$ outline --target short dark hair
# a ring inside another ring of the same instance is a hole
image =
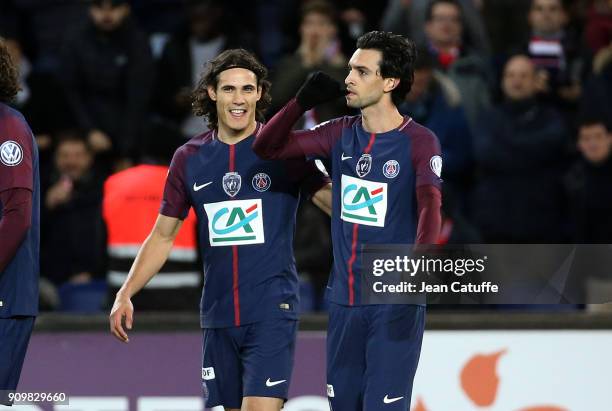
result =
[[[85,136],[84,130],[73,128],[58,131],[54,136],[54,152],[62,145],[68,143],[72,143],[81,144],[85,147],[86,151],[92,154],[93,152],[92,148]]]
[[[100,7],[107,3],[110,3],[113,8],[116,7],[120,6],[125,4],[130,5],[130,1],[128,0],[92,0],[91,3],[93,6]]]
[[[303,21],[308,14],[315,13],[323,15],[329,18],[330,21],[335,24],[337,15],[336,10],[333,4],[326,0],[309,0],[302,5],[301,12],[301,21]]]
[[[19,85],[17,69],[9,53],[4,39],[0,36],[0,102],[7,103],[13,102],[20,89]]]
[[[212,100],[208,94],[207,87],[212,86],[216,89],[218,82],[218,77],[221,72],[233,68],[243,68],[252,72],[256,75],[258,87],[262,90],[261,97],[256,106],[256,114],[259,121],[264,121],[264,112],[271,102],[271,98],[269,92],[271,84],[267,79],[268,72],[266,67],[261,63],[257,59],[253,54],[243,49],[230,49],[221,53],[215,58],[208,63],[195,89],[192,94],[192,107],[194,115],[206,117],[210,128],[214,129],[218,129],[218,119],[217,115],[216,102]]]
[[[417,56],[415,44],[410,40],[402,36],[388,32],[378,31],[372,31],[363,35],[357,40],[357,49],[373,49],[381,51],[382,55],[382,59],[379,64],[382,78],[399,78],[400,82],[392,91],[392,100],[395,105],[399,106],[411,89],[414,79],[414,68]]]
[[[456,0],[431,0],[427,6],[425,16],[426,22],[430,22],[433,18],[433,11],[436,6],[440,4],[447,4],[454,5],[459,11],[462,20],[463,18],[463,10],[460,3]]]
[[[578,122],[578,129],[591,126],[600,125],[604,127],[608,132],[612,132],[612,124],[610,120],[602,113],[596,112],[583,112],[580,116]]]

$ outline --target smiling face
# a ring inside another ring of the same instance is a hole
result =
[[[244,131],[255,123],[256,113],[256,106],[261,97],[262,89],[258,86],[256,74],[251,71],[241,68],[232,68],[221,72],[218,76],[218,80],[216,88],[212,86],[208,86],[207,90],[210,97],[216,103],[218,122],[220,132],[236,135]]]
[[[382,59],[382,55],[381,51],[373,49],[357,49],[349,61],[349,73],[345,79],[348,92],[346,96],[347,106],[352,108],[363,109],[376,104],[380,102],[386,94],[391,99],[390,91],[395,87],[395,82],[399,82],[399,79],[383,78],[380,72],[380,63]]]

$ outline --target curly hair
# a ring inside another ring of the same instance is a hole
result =
[[[414,69],[417,55],[415,43],[402,36],[388,32],[378,31],[372,31],[363,35],[357,40],[357,49],[372,49],[379,50],[382,54],[382,59],[379,64],[382,78],[399,78],[400,82],[391,92],[392,101],[397,106],[399,106],[411,89],[414,79]]]
[[[19,91],[18,71],[12,60],[7,48],[5,41],[1,36],[0,39],[0,102],[7,103],[11,103],[14,99]]]
[[[218,77],[221,72],[233,68],[243,68],[251,71],[256,75],[257,81],[257,85],[262,91],[260,100],[256,103],[256,112],[257,120],[264,121],[264,113],[271,102],[271,97],[269,93],[271,84],[267,79],[268,72],[266,67],[258,61],[254,55],[243,49],[230,49],[221,53],[215,58],[208,63],[195,89],[192,94],[192,108],[194,116],[204,116],[207,120],[208,124],[211,129],[218,129],[218,123],[216,102],[211,99],[207,90],[207,86],[212,86],[216,89],[218,82]]]

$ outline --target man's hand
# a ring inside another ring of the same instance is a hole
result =
[[[125,343],[129,342],[128,336],[122,325],[123,318],[125,318],[125,325],[128,330],[132,330],[133,318],[133,306],[131,300],[118,294],[113,305],[109,318],[110,324],[110,331],[116,338]]]
[[[297,102],[304,111],[308,111],[317,105],[325,102],[333,100],[346,94],[346,90],[343,85],[323,72],[317,71],[310,74],[297,93],[296,98]]]
[[[90,131],[87,138],[90,145],[93,151],[97,153],[100,152],[104,152],[109,151],[112,147],[112,142],[109,136],[105,133],[100,130],[95,129]]]
[[[60,205],[64,204],[70,200],[72,195],[73,189],[73,184],[71,178],[64,176],[53,185],[47,192],[45,200],[45,204],[48,209],[54,209]]]

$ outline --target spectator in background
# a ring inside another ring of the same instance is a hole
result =
[[[337,36],[336,12],[332,4],[324,0],[311,0],[303,5],[300,29],[301,42],[298,49],[294,54],[284,57],[277,66],[271,90],[272,98],[272,106],[269,112],[274,113],[294,96],[310,72],[317,71],[322,71],[339,81],[344,81],[347,71],[347,60],[341,51],[341,46]],[[299,125],[300,128],[308,128],[321,122],[347,114],[348,110],[346,106],[345,99],[341,97],[331,102],[323,104],[307,112],[304,116],[304,125]]]
[[[433,1],[429,0],[390,0],[385,12],[381,25],[383,30],[392,32],[404,35],[410,38],[418,44],[423,44],[427,43],[427,39],[425,29],[428,19],[428,9]],[[462,26],[466,28],[462,35],[462,43],[467,47],[485,55],[490,52],[490,47],[489,40],[480,11],[481,2],[476,0],[459,0],[457,3],[462,10]]]
[[[588,46],[593,55],[597,54],[601,49],[609,46],[612,42],[612,0],[594,0],[592,6],[588,12],[587,19],[585,23],[585,37]]]
[[[556,110],[536,101],[537,85],[536,69],[526,55],[518,55],[509,60],[505,67],[502,85],[505,101],[497,106],[485,111],[480,119],[478,128],[474,130],[475,161],[480,170],[480,177],[473,192],[470,209],[473,213],[473,221],[480,229],[485,241],[491,243],[554,243],[563,241],[563,214],[562,177],[566,159],[567,137],[563,120]]]
[[[569,19],[562,0],[532,0],[528,16],[530,30],[529,37],[520,48],[530,57],[538,72],[541,83],[541,93],[544,98],[569,114],[573,112],[581,91],[580,85],[583,65],[580,55],[581,43],[564,29]]]
[[[32,70],[32,65],[24,54],[20,43],[15,39],[6,39],[5,44],[18,71],[20,90],[13,104],[28,118],[34,133],[40,154],[40,160],[41,174],[45,175],[47,171],[49,153],[52,147],[52,134],[64,130],[70,126],[71,120],[67,114],[68,104],[61,88],[53,78]]]
[[[427,49],[419,50],[415,67],[414,82],[410,91],[405,100],[399,107],[400,113],[409,115],[415,120],[433,131],[440,141],[444,165],[442,177],[445,181],[445,185],[450,184],[460,191],[464,191],[465,187],[472,173],[472,153],[471,132],[462,105],[460,93],[454,82],[441,72],[434,71],[435,63],[434,58]]]
[[[440,142],[444,164],[442,172],[444,201],[442,207],[442,242],[462,243],[477,238],[471,234],[476,230],[466,221],[465,213],[468,190],[472,180],[473,168],[471,132],[462,104],[460,93],[454,82],[441,72],[434,70],[436,62],[428,49],[419,49],[417,55],[413,85],[404,102],[400,105],[399,110],[402,114],[406,114],[435,133]]]
[[[0,8],[0,22],[4,29],[6,23],[2,19],[5,9],[9,12],[7,22],[9,30],[14,32],[8,36],[18,38],[23,47],[24,53],[32,63],[34,71],[41,75],[45,75],[55,79],[60,70],[60,51],[66,36],[75,31],[78,26],[75,22],[80,22],[86,19],[88,2],[83,0],[2,0]]]
[[[156,220],[172,155],[177,147],[161,133],[149,135],[147,141],[143,145],[143,163],[112,175],[105,181],[102,210],[107,232],[108,268],[107,279],[111,301],[127,277],[130,267]],[[193,311],[200,301],[202,273],[197,262],[196,225],[195,215],[192,209],[184,222],[175,240],[167,260],[159,272],[132,300],[139,309],[161,311],[174,310]]]
[[[594,59],[593,64],[593,74],[586,84],[581,103],[581,111],[589,113],[601,113],[606,119],[612,119],[612,44],[600,50]]]
[[[248,48],[253,42],[248,39],[248,33],[241,30],[233,29],[227,24],[225,7],[219,2],[212,0],[191,0],[185,10],[188,23],[183,29],[172,37],[166,46],[159,64],[158,77],[156,86],[155,109],[161,115],[163,119],[170,122],[166,127],[171,134],[178,135],[184,138],[189,138],[208,130],[201,118],[194,116],[191,109],[191,94],[206,63],[214,58],[222,51],[228,48],[235,48],[239,47]]]
[[[427,8],[425,29],[426,37],[426,45],[436,58],[436,65],[439,70],[445,73],[455,82],[459,89],[467,117],[471,127],[475,127],[479,113],[490,105],[490,95],[489,88],[490,74],[488,65],[483,57],[463,43],[463,13],[460,5],[457,0],[432,0]]]
[[[139,137],[148,107],[150,90],[153,82],[154,68],[148,40],[145,34],[138,30],[130,19],[130,7],[127,0],[94,0],[89,8],[90,18],[85,26],[72,37],[68,39],[62,58],[62,77],[71,107],[79,127],[87,131],[87,141],[95,153],[112,152],[114,156],[124,162],[137,155]]]
[[[610,210],[612,203],[612,130],[609,123],[610,117],[605,121],[603,117],[591,116],[581,120],[578,134],[577,147],[582,157],[574,163],[565,180],[570,207],[572,241],[576,243],[595,244],[610,244],[612,240],[612,214]]]
[[[525,34],[529,32],[528,22],[525,18],[529,11],[531,0],[496,0],[494,1],[483,1],[482,15],[491,44],[492,54],[496,60],[502,60],[503,56],[507,56],[510,51],[517,46],[517,40],[524,38]]]
[[[49,181],[43,187],[42,205],[41,250],[41,276],[45,277],[58,286],[66,282],[85,283],[102,274],[104,249],[103,240],[104,236],[101,215],[101,180],[93,168],[93,154],[87,142],[77,132],[65,132],[59,136],[54,155],[54,169]]]

